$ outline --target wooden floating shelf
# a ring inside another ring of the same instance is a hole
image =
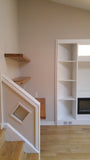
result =
[[[44,98],[36,98],[40,103],[40,118],[42,119],[46,119],[46,99]]]
[[[23,55],[25,54],[21,54],[11,53],[5,53],[5,57],[15,60],[19,62],[30,62],[30,58],[29,60],[26,56]]]
[[[24,84],[25,83],[31,79],[31,77],[16,77],[18,78],[13,79],[14,82],[20,85],[20,84]]]

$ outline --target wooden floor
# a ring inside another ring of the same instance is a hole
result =
[[[41,126],[41,156],[40,160],[90,160],[90,126]]]

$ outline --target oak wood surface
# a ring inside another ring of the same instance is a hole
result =
[[[41,156],[40,160],[90,160],[90,126],[41,126]]]
[[[10,160],[13,160],[11,159],[15,160],[19,160],[20,159],[21,160],[21,157],[22,155],[24,142],[23,141],[21,142],[18,141],[15,149],[14,150],[14,151],[11,156]],[[14,143],[14,142],[13,141],[13,143]]]
[[[5,141],[5,130],[3,129],[4,130],[0,130],[0,160],[39,160],[39,156],[38,154],[34,154],[24,153],[23,149],[24,145],[24,142],[22,141],[13,141],[9,142]]]
[[[12,160],[19,160],[20,159],[19,155],[20,157],[20,153],[18,152],[21,152],[21,147],[24,147],[22,146],[21,146],[20,142],[5,142],[1,148],[0,149],[0,160],[4,160],[5,159],[10,160],[14,159]]]
[[[11,53],[5,53],[5,55],[4,53],[5,57],[15,60],[19,62],[30,62],[30,59],[25,56],[24,54],[20,53],[21,54]]]
[[[39,160],[39,154],[35,153],[36,154],[31,153],[31,154],[26,153],[28,154],[24,153],[22,159],[23,160]]]
[[[0,130],[0,148],[1,148],[5,141],[5,133],[4,135],[5,129],[2,130]]]
[[[21,85],[19,84],[24,84],[25,83],[31,79],[31,77],[16,77],[18,78],[14,78],[13,81],[18,84]]]

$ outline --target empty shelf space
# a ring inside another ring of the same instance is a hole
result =
[[[66,121],[65,125],[66,123],[67,125],[67,121],[68,121],[72,120],[70,121],[75,120],[72,114],[71,112],[71,114],[67,114],[63,116],[60,120]]]
[[[25,83],[31,79],[31,77],[16,77],[18,78],[14,78],[13,81],[18,84],[24,84]]]
[[[60,101],[57,103],[58,107],[58,119],[61,120],[68,120],[73,119],[75,115],[74,112],[74,111],[76,107],[76,101]]]
[[[75,53],[76,51],[76,46],[73,44],[59,44],[58,47],[58,59],[62,61],[76,61],[77,59],[77,57]]]
[[[76,96],[76,83],[72,82],[63,82],[56,84],[58,85],[57,88],[57,99],[60,99],[65,100],[63,99],[68,100],[74,100]]]
[[[26,56],[23,55],[25,54],[21,54],[11,53],[5,53],[5,57],[15,60],[19,62],[30,62],[30,58],[29,60]]]
[[[75,80],[76,78],[76,66],[77,68],[76,63],[58,63],[57,68],[57,72],[58,76],[57,77],[59,81],[59,79],[66,80],[70,79],[71,80]]]

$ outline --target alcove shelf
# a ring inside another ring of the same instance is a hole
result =
[[[25,56],[24,54],[20,53],[21,54],[11,53],[5,53],[5,55],[4,53],[5,57],[15,60],[19,62],[30,62],[30,59]]]
[[[6,53],[3,55],[7,58],[11,58],[9,59],[15,60],[19,62],[23,62],[25,63],[28,62],[26,63],[30,62],[30,59],[25,56],[24,54],[20,53],[16,54],[18,53]],[[12,80],[16,83],[20,85],[20,84],[24,84],[25,83],[31,79],[31,77],[27,76],[28,77],[21,76],[16,78],[15,78]]]
[[[25,83],[31,79],[31,77],[16,77],[18,78],[14,78],[13,81],[18,84],[21,85],[19,84],[24,84]]]

